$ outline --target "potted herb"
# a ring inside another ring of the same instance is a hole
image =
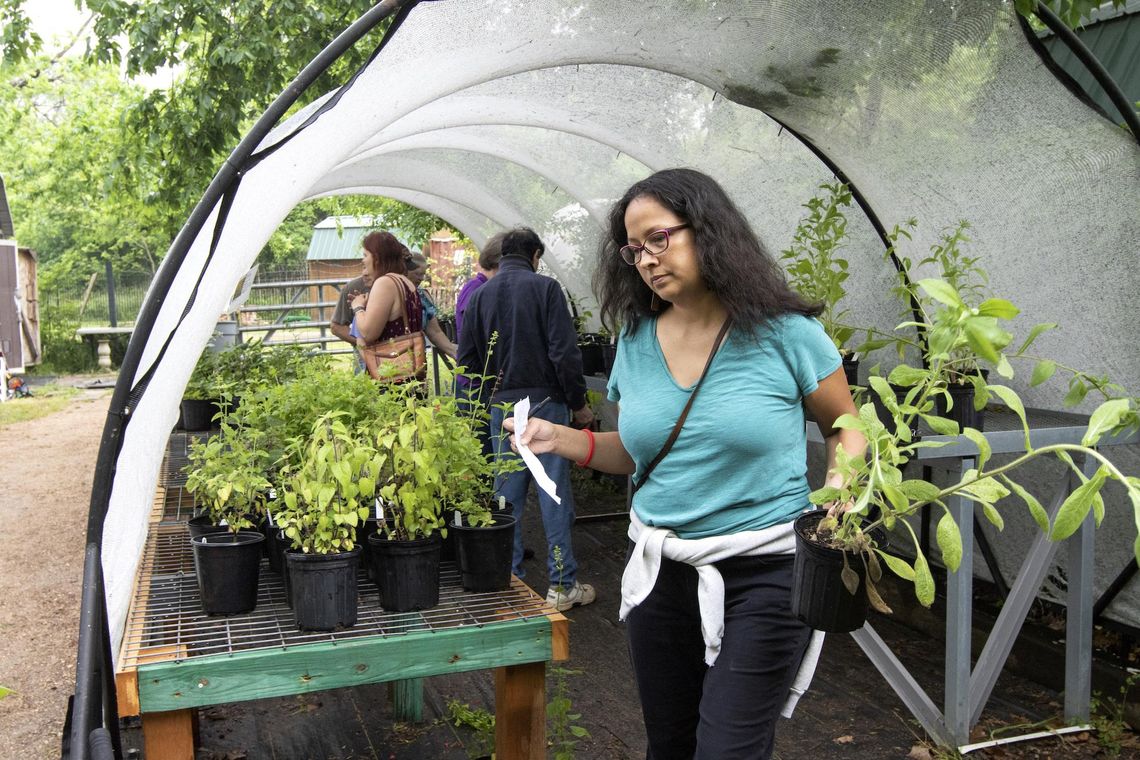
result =
[[[840,305],[846,295],[845,283],[849,276],[847,260],[840,255],[847,236],[847,219],[844,210],[851,205],[852,195],[845,183],[837,182],[820,184],[821,192],[802,206],[809,212],[798,224],[789,247],[781,252],[780,260],[784,263],[790,286],[809,302],[821,304],[824,308],[818,319],[840,353],[849,385],[857,385],[859,354],[849,345],[858,330],[844,323],[847,313]]]
[[[261,552],[264,535],[252,529],[259,523],[270,484],[265,475],[266,454],[259,446],[257,432],[242,430],[223,424],[220,434],[193,444],[190,451],[186,486],[204,512],[191,520],[192,544],[197,578],[203,607],[207,614],[231,614],[250,611],[256,606]]]
[[[875,587],[882,575],[880,560],[896,575],[913,583],[918,601],[928,607],[934,599],[934,581],[916,535],[906,519],[928,504],[944,509],[935,532],[943,563],[951,571],[957,571],[961,557],[961,530],[945,503],[950,496],[962,497],[981,505],[986,518],[1000,529],[1004,523],[995,503],[1012,494],[1022,499],[1040,528],[1058,541],[1074,533],[1091,509],[1100,517],[1104,507],[1099,493],[1106,481],[1115,480],[1126,488],[1140,522],[1140,478],[1127,476],[1094,448],[1103,436],[1140,426],[1140,405],[1135,398],[1109,398],[1093,413],[1081,444],[1055,444],[1032,449],[1022,401],[1010,387],[983,383],[984,399],[994,395],[1021,418],[1027,452],[1002,465],[990,467],[990,444],[976,428],[964,427],[937,414],[933,399],[945,391],[948,374],[963,365],[964,349],[993,362],[1004,377],[1014,373],[1003,350],[1010,342],[1010,335],[996,324],[1017,314],[1017,308],[1003,299],[988,299],[973,307],[953,285],[943,279],[924,279],[914,285],[936,304],[930,330],[930,366],[922,369],[899,364],[887,378],[872,376],[869,383],[891,415],[890,425],[883,424],[870,401],[861,406],[857,415],[843,415],[835,425],[860,431],[867,439],[867,457],[849,457],[840,447],[835,470],[843,476],[843,488],[826,487],[811,493],[813,504],[851,504],[838,517],[819,512],[805,514],[796,521],[797,549],[792,608],[804,621],[823,630],[853,630],[861,626],[866,604],[889,613]],[[957,482],[942,488],[922,480],[904,478],[903,468],[919,449],[944,445],[936,441],[915,439],[911,431],[916,417],[939,435],[963,435],[978,448],[977,465]],[[1076,470],[1083,482],[1063,503],[1052,523],[1038,501],[1013,478],[1019,467],[1042,456],[1053,456],[1070,465],[1075,454],[1091,457],[1101,464],[1091,479]],[[833,613],[838,603],[830,596],[830,609],[818,609],[815,604],[829,597],[819,590],[825,577],[842,584],[854,610],[841,620]],[[880,529],[909,533],[916,557],[911,563],[884,552]],[[817,554],[830,554],[832,572],[812,569]],[[1045,326],[1037,326],[1015,356],[1020,356]],[[899,404],[891,383],[909,389]],[[1140,539],[1135,550],[1140,557]]]
[[[188,431],[201,431],[210,430],[213,426],[213,421],[219,410],[220,394],[215,384],[216,362],[217,354],[208,350],[203,352],[195,366],[184,390],[180,408],[182,428]]]
[[[369,506],[376,496],[376,476],[385,466],[386,455],[376,449],[365,431],[346,425],[343,411],[325,413],[316,420],[308,437],[295,439],[292,445],[300,465],[283,478],[277,521],[292,547],[286,554],[292,604],[297,625],[303,630],[330,630],[354,625],[357,617],[357,569],[361,550],[356,543],[356,530],[369,515]]]

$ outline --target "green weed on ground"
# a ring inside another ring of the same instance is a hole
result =
[[[41,418],[63,409],[77,393],[77,389],[72,387],[49,384],[32,389],[34,395],[29,397],[10,399],[0,404],[0,428],[16,423]]]

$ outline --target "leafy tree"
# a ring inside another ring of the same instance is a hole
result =
[[[82,276],[102,269],[104,259],[113,258],[118,268],[133,267],[154,269],[169,240],[156,229],[162,226],[163,209],[119,182],[124,135],[119,125],[123,110],[140,96],[140,88],[122,82],[113,67],[87,65],[74,58],[51,62],[38,56],[21,65],[0,67],[0,80],[11,86],[0,88],[0,151],[9,197],[21,242],[41,253],[42,275],[49,286],[55,272],[70,271]]]

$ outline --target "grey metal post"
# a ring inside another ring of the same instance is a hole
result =
[[[946,603],[947,629],[945,648],[946,676],[945,689],[945,719],[948,732],[959,746],[969,741],[970,717],[969,685],[971,670],[973,550],[973,502],[961,496],[955,496],[948,500],[948,507],[958,526],[962,545],[962,555],[959,571],[947,573],[947,599]],[[959,481],[967,470],[975,467],[975,458],[961,457],[956,474]]]
[[[1066,721],[1071,724],[1088,721],[1091,692],[1091,660],[1093,621],[1093,593],[1095,530],[1094,516],[1091,509],[1077,531],[1068,541],[1068,571],[1064,710]],[[1086,477],[1092,477],[1099,464],[1094,458],[1086,455],[1082,464],[1082,470]]]
[[[117,327],[117,309],[114,276],[112,261],[109,259],[105,261],[105,270],[107,282],[108,314],[110,327]]]

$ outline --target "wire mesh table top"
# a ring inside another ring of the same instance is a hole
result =
[[[180,486],[186,483],[186,475],[182,470],[188,463],[189,448],[196,442],[204,439],[213,434],[209,431],[196,432],[180,431],[171,432],[160,473],[159,484],[163,486]]]
[[[261,561],[257,606],[251,613],[228,616],[207,616],[202,609],[188,530],[184,524],[152,524],[138,574],[133,602],[127,621],[119,662],[120,671],[160,662],[321,643],[332,643],[376,636],[387,637],[545,617],[555,612],[536,593],[514,577],[509,590],[486,593],[464,592],[455,563],[442,563],[439,604],[429,610],[396,613],[381,609],[378,588],[361,569],[358,576],[359,599],[358,622],[351,628],[330,632],[299,631],[285,600],[284,580]]]

